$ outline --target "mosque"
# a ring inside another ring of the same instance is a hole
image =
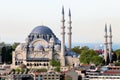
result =
[[[25,43],[21,43],[18,45],[13,53],[12,60],[13,61],[12,64],[12,68],[17,68],[20,64],[24,64],[29,68],[31,68],[31,66],[35,68],[49,68],[50,66],[50,60],[55,59],[55,60],[59,60],[61,64],[62,67],[68,66],[68,65],[73,67],[79,65],[79,55],[78,55],[75,53],[71,51],[71,43],[72,35],[71,28],[72,30],[71,23],[72,23],[71,18],[71,12],[69,8],[69,16],[68,14],[69,19],[68,24],[69,24],[68,29],[68,49],[65,45],[65,26],[64,11],[64,7],[62,7],[62,22],[61,20],[62,24],[61,31],[62,40],[60,41],[49,27],[44,25],[38,26],[34,28],[28,36],[25,41]]]

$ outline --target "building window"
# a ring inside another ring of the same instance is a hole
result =
[[[39,65],[41,66],[41,62]]]
[[[27,66],[30,66],[29,62],[28,64],[27,62]]]
[[[38,66],[39,66],[38,62],[37,65]]]
[[[34,66],[36,66],[36,63],[34,63]]]
[[[44,66],[46,66],[45,62],[43,65]]]
[[[17,62],[15,62],[15,65],[17,65]]]
[[[31,66],[32,66],[31,62],[30,65]]]
[[[45,65],[48,66],[48,63]]]

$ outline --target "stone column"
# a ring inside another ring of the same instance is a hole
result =
[[[68,49],[71,50],[71,43],[72,39],[71,41],[72,37],[71,39],[72,36],[72,33],[71,28],[72,30],[71,23],[72,23],[71,18],[71,12],[69,8],[69,18],[68,25],[69,23],[68,32]]]
[[[108,45],[107,38],[108,37],[107,34],[107,24],[105,24],[105,29],[104,42],[104,58],[105,62],[107,62],[107,58],[108,54],[107,50],[108,46],[106,45]]]
[[[61,66],[65,66],[65,57],[64,59],[65,51],[65,26],[64,22],[65,24],[64,13],[64,7],[62,7],[62,22],[61,20],[62,24],[62,28],[61,26],[62,31],[61,36],[62,34],[61,47]]]

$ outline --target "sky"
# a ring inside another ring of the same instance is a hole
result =
[[[67,33],[68,31],[67,26],[68,28],[68,14],[69,8],[71,9],[72,21],[72,42],[87,43],[103,43],[104,41],[104,32],[105,22],[107,25],[109,30],[109,26],[111,23],[113,35],[113,43],[120,43],[120,32],[119,34],[120,28],[120,0],[0,0],[0,42],[12,43],[15,42],[24,42],[26,38],[32,30],[34,28],[37,26],[42,25],[49,26],[47,27],[51,28],[55,35],[61,40],[61,21],[62,18],[61,11],[62,6],[64,5],[65,13],[65,19],[66,43],[68,42],[67,37],[68,37]]]

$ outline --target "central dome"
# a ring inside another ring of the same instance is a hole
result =
[[[46,26],[41,25],[43,26],[38,26],[36,27],[32,30],[31,34],[41,34],[46,35],[46,34],[50,35],[54,35],[51,29]]]

